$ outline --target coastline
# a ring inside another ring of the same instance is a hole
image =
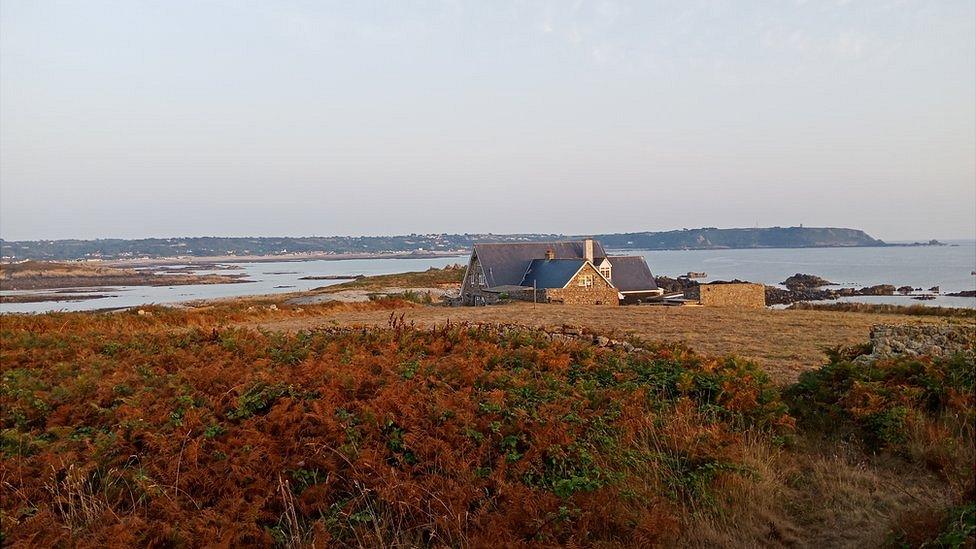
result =
[[[295,262],[324,260],[329,261],[337,261],[367,259],[424,259],[465,256],[467,251],[453,251],[449,252],[432,252],[418,253],[412,252],[364,253],[306,253],[263,255],[185,256],[146,258],[92,260],[82,261],[87,264],[95,264],[113,267],[144,267],[174,265],[197,265],[204,266],[212,264],[243,263]]]

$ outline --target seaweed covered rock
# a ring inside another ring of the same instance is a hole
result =
[[[782,282],[783,285],[792,290],[797,289],[812,289],[836,284],[815,275],[796,273]]]

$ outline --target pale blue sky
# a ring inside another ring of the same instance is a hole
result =
[[[860,227],[881,238],[976,238],[976,5],[972,0],[576,2],[486,2],[98,1],[1,0],[0,5],[0,235],[7,239],[225,235],[311,235],[434,232],[615,232],[709,226],[826,225]]]

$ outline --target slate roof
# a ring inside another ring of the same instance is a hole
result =
[[[658,289],[653,276],[643,256],[609,256],[612,267],[611,283],[621,292],[646,291]]]
[[[548,288],[563,288],[586,262],[582,259],[535,259],[530,264],[521,283],[522,286],[530,287],[534,286],[539,289]]]
[[[531,262],[536,259],[545,258],[547,250],[553,250],[556,259],[584,259],[584,241],[575,241],[516,243],[486,243],[474,245],[474,251],[482,265],[488,286],[520,285]],[[599,242],[593,241],[594,258],[606,257],[606,253]]]

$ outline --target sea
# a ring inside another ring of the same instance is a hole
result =
[[[920,301],[908,296],[867,296],[847,298],[842,300],[870,303],[976,308],[976,298],[950,297],[941,294],[976,289],[976,240],[948,241],[946,246],[901,246],[861,248],[816,248],[705,250],[612,250],[611,254],[644,256],[654,274],[674,277],[691,272],[705,272],[704,282],[736,279],[774,285],[797,273],[818,275],[843,287],[861,287],[879,284],[907,285],[925,290],[938,285],[941,293],[933,300]],[[250,281],[245,283],[147,287],[143,286],[119,286],[93,292],[109,296],[95,299],[0,304],[1,313],[33,313],[123,308],[151,304],[165,305],[198,300],[295,292],[341,283],[343,280],[300,280],[306,276],[372,275],[414,271],[466,262],[466,256],[441,256],[432,258],[399,258],[232,263],[240,270],[202,270],[198,273],[245,274]],[[27,291],[3,291],[3,295],[32,293]]]

